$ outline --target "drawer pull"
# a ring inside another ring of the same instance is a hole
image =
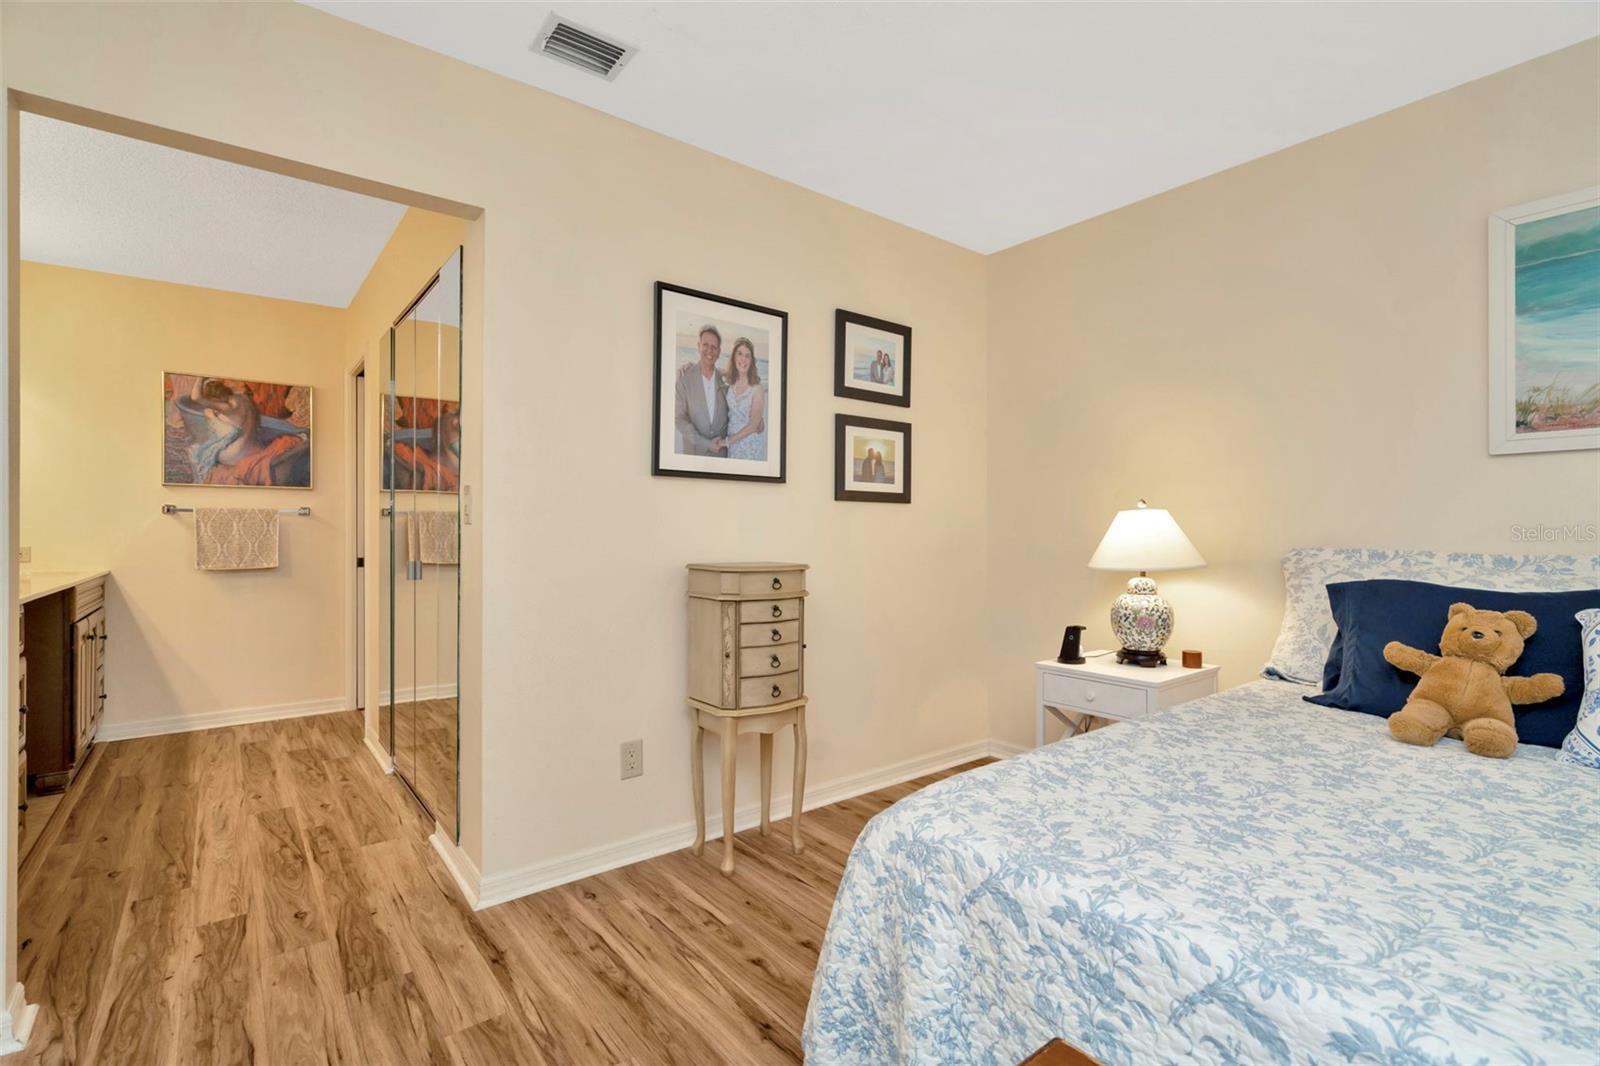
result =
[[[781,618],[783,613],[783,609],[781,605],[777,604],[774,604],[771,609],[772,618]]]
[[[782,692],[780,684],[773,684],[771,691],[771,695],[775,698],[780,697]]]
[[[777,669],[781,667],[782,663],[780,656],[774,653],[770,660],[770,664],[772,668]]]
[[[781,590],[782,588],[781,578],[775,577],[772,580],[771,586],[773,590]]]
[[[1087,690],[1085,696],[1086,702],[1094,702],[1096,698],[1095,692],[1092,690]]]
[[[771,638],[773,642],[779,642],[782,638],[782,631],[774,627],[771,631]]]

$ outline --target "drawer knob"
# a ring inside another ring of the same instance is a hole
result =
[[[773,642],[780,642],[782,635],[781,630],[775,627],[771,631],[771,638]]]
[[[1091,703],[1095,701],[1096,695],[1093,690],[1087,690],[1085,696],[1086,701]]]
[[[775,603],[772,607],[771,612],[773,618],[779,618],[782,616],[783,610],[781,606]]]
[[[772,668],[776,669],[780,668],[782,664],[779,655],[775,654],[770,658],[770,664]]]
[[[781,695],[781,686],[777,684],[773,684],[771,691],[771,694],[775,699]]]
[[[773,590],[781,590],[782,586],[781,578],[775,577],[772,580],[771,586]]]

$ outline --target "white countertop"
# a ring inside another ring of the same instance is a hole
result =
[[[109,570],[49,570],[45,571],[22,571],[19,582],[19,603],[27,603],[65,590],[95,579],[109,576]]]

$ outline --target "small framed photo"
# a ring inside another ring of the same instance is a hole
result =
[[[911,404],[911,351],[912,331],[910,327],[840,309],[836,313],[835,396],[905,407]]]
[[[787,312],[660,282],[655,287],[654,399],[651,471],[652,475],[785,482],[786,457]]]
[[[835,447],[836,459],[835,500],[892,503],[911,503],[911,460],[912,426],[908,423],[842,414],[835,414]]]

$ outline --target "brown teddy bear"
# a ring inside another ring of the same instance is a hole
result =
[[[1443,658],[1391,640],[1384,648],[1384,658],[1395,667],[1421,677],[1404,707],[1387,719],[1390,732],[1398,741],[1429,747],[1445,734],[1462,740],[1470,753],[1504,759],[1513,753],[1518,742],[1512,705],[1539,703],[1562,695],[1565,685],[1559,674],[1543,673],[1528,677],[1501,676],[1522,655],[1526,639],[1536,631],[1536,621],[1528,612],[1478,610],[1466,603],[1452,604],[1440,642]]]

